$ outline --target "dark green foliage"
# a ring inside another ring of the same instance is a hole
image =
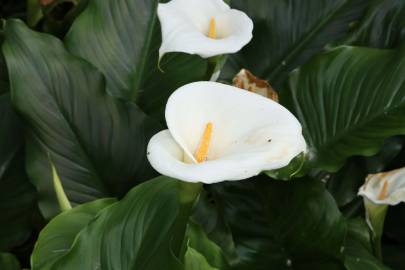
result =
[[[231,7],[244,11],[255,23],[253,41],[239,52],[228,57],[219,79],[229,84],[240,68],[246,68],[270,83],[280,94],[281,104],[291,110],[301,122],[309,150],[288,167],[245,180],[204,186],[195,204],[182,202],[185,190],[178,180],[158,175],[146,160],[146,147],[151,136],[165,127],[164,112],[167,99],[178,87],[194,81],[207,80],[212,62],[194,55],[172,52],[159,61],[158,52],[161,42],[161,27],[157,15],[158,0],[88,0],[22,1],[2,0],[0,7],[0,34],[0,225],[0,270],[16,270],[29,267],[33,270],[87,269],[196,270],[288,270],[396,270],[405,269],[405,217],[404,204],[389,208],[383,235],[383,260],[377,259],[362,200],[357,194],[367,175],[405,167],[405,0],[232,0]],[[61,213],[52,173],[50,164],[54,165],[62,186],[59,190],[74,208]],[[32,253],[32,265],[27,264]]]

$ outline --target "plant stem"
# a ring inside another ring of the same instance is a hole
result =
[[[212,57],[208,59],[208,65],[206,74],[205,79],[209,81],[216,81],[217,78],[214,78],[214,74],[221,71],[226,61],[227,57],[227,55],[222,55],[218,56]]]
[[[200,183],[191,183],[187,182],[179,181],[179,190],[180,188],[179,197],[180,203],[185,204],[194,204],[194,202],[197,198],[202,188],[202,184]]]
[[[178,181],[179,190],[178,197],[180,203],[180,207],[178,215],[178,222],[174,231],[176,232],[175,235],[181,235],[185,236],[188,221],[192,212],[193,207],[198,199],[200,193],[202,189],[202,183],[193,183]],[[179,238],[174,238],[172,245],[173,251],[177,254],[179,258],[183,258],[187,248],[187,237],[181,237]]]

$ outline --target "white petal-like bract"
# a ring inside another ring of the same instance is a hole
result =
[[[384,205],[396,205],[402,202],[405,202],[405,168],[395,170],[376,174],[372,174],[367,177],[365,184],[361,187],[359,191],[359,195],[364,197],[371,201],[375,204]]]
[[[201,57],[206,58],[224,54],[235,53],[249,43],[252,38],[253,22],[245,13],[231,8],[221,0],[173,0],[165,4],[159,4],[158,9],[158,16],[161,24],[162,34],[162,43],[159,53],[161,58],[165,53],[172,52],[181,52],[200,55]],[[211,19],[215,19],[216,31],[216,39],[208,37]]]

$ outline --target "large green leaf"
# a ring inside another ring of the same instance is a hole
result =
[[[185,227],[189,217],[183,213],[188,212],[179,201],[179,188],[178,181],[165,177],[161,177],[142,184],[134,188],[123,200],[100,211],[96,218],[91,221],[77,236],[70,250],[51,265],[40,269],[55,269],[59,270],[68,269],[101,269],[105,270],[114,269],[128,270],[133,269],[151,270],[172,269],[183,269],[177,257],[180,253],[180,246],[174,244],[183,242],[185,234]],[[40,240],[52,239],[52,234],[58,234],[55,225],[68,226],[62,224],[60,215],[57,222],[51,223],[42,234],[48,236]],[[52,250],[42,249],[43,253],[36,253],[34,258],[46,258]]]
[[[36,193],[25,172],[23,150],[23,129],[19,119],[12,109],[9,94],[0,95],[0,211],[2,214],[0,216],[0,251],[6,251],[22,244],[29,238],[33,230],[31,220],[36,212]]]
[[[372,3],[367,11],[367,13],[356,28],[345,41],[346,44],[361,46],[366,46],[380,48],[396,48],[401,42],[405,41],[405,1],[401,0],[373,0]]]
[[[346,253],[345,265],[347,270],[389,270],[389,268],[385,266],[373,255],[370,234],[367,224],[362,219],[356,219],[352,220],[348,223],[348,232],[345,244],[345,255]]]
[[[77,234],[92,221],[99,212],[106,207],[112,204],[117,200],[114,199],[102,199],[87,203],[79,206],[61,214],[54,218],[40,234],[31,259],[31,264],[32,270],[41,270],[50,269],[55,262],[68,253]]]
[[[345,220],[341,215],[332,197],[326,190],[322,183],[308,179],[302,179],[286,182],[272,180],[265,176],[244,181],[218,184],[206,187],[211,196],[202,197],[197,209],[196,218],[206,229],[209,235],[214,236],[212,230],[224,230],[217,226],[213,228],[211,223],[216,223],[217,215],[222,215],[230,229],[238,257],[231,262],[233,269],[279,269],[323,269],[341,269],[342,248],[346,229]],[[220,236],[212,239],[220,245],[221,241]]]
[[[352,23],[360,18],[369,0],[275,0],[271,1],[257,0],[232,0],[232,6],[245,12],[252,18],[255,24],[254,35],[252,42],[236,55],[230,57],[221,77],[229,81],[242,68],[247,68],[260,77],[268,80],[274,87],[279,88],[285,80],[289,72],[298,66],[304,63],[330,43],[344,36]]]
[[[65,40],[69,50],[87,60],[102,71],[106,77],[109,92],[120,97],[136,101],[145,112],[151,114],[159,113],[161,115],[168,96],[177,88],[189,82],[205,79],[207,65],[206,61],[196,56],[181,54],[173,54],[164,58],[160,64],[162,71],[158,69],[158,52],[161,42],[160,26],[157,16],[157,10],[158,0],[90,0],[87,8],[75,22]]]
[[[378,152],[386,138],[393,135],[405,134],[405,76],[405,48],[390,51],[384,50],[350,47],[340,47],[317,57],[291,74],[289,85],[294,105],[294,109],[303,127],[305,137],[308,143],[312,165],[331,171],[339,169],[347,158],[354,155],[370,156]]]
[[[32,145],[28,146],[28,166],[30,175],[40,194],[42,209],[51,209],[46,204],[55,198],[54,191],[48,188],[53,186],[49,160],[53,162],[59,175],[68,198],[74,204],[90,201],[98,198],[123,195],[131,187],[154,174],[146,158],[146,146],[149,139],[160,128],[136,106],[113,98],[106,94],[103,76],[94,68],[86,62],[67,53],[59,40],[51,36],[34,32],[29,29],[20,21],[10,20],[5,24],[7,38],[3,46],[3,50],[9,69],[13,102],[28,124]],[[48,217],[56,212],[45,213]]]

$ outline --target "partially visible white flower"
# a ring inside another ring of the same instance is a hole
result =
[[[405,202],[405,168],[392,171],[369,175],[366,180],[364,185],[359,189],[359,195],[366,198],[375,204],[382,205],[396,205],[402,202]]]
[[[160,20],[162,31],[162,43],[159,53],[161,58],[165,53],[172,52],[181,52],[200,55],[201,57],[206,58],[224,54],[235,53],[249,43],[252,38],[253,24],[252,20],[243,12],[231,8],[221,0],[173,0],[168,3],[158,5],[158,16]]]
[[[306,144],[302,134],[302,128],[297,119],[286,109],[277,103],[269,99],[247,91],[242,91],[235,87],[213,82],[197,82],[182,87],[173,93],[169,99],[166,108],[166,119],[168,130],[161,131],[152,138],[148,146],[148,158],[152,166],[161,174],[189,182],[213,183],[230,180],[241,180],[257,175],[263,171],[274,170],[287,166],[293,158],[306,150]]]
[[[379,259],[382,259],[382,253],[381,240],[383,233],[386,214],[389,206],[398,204],[405,201],[405,168],[395,170],[381,173],[368,175],[364,185],[359,190],[358,194],[364,198],[364,204],[366,211],[366,220],[372,232],[373,241],[375,253]]]

